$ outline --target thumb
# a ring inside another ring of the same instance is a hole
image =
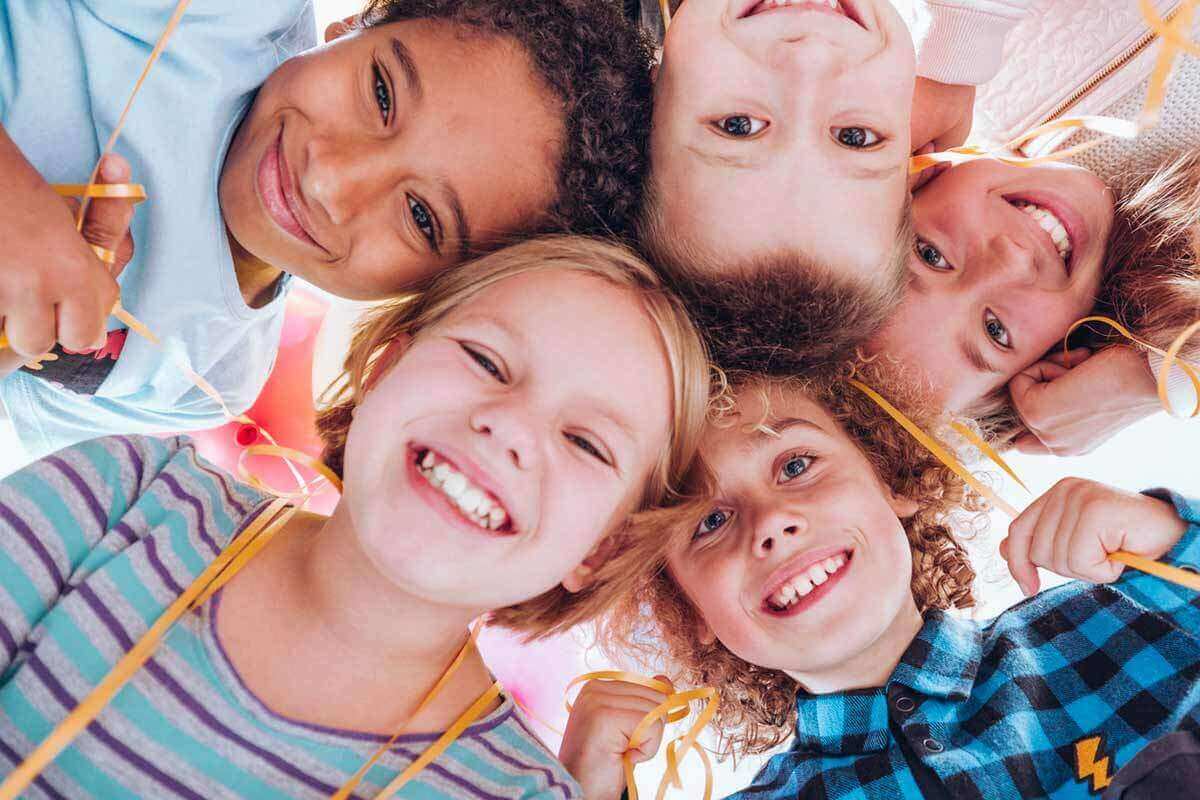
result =
[[[1051,455],[1052,451],[1034,435],[1030,433],[1019,435],[1013,442],[1013,446],[1020,452],[1028,454],[1045,455]]]
[[[133,255],[133,242],[129,232],[134,210],[134,201],[126,198],[95,198],[88,206],[81,231],[83,237],[88,243],[113,252],[113,260],[108,266],[113,275],[117,276]],[[121,156],[110,154],[102,158],[98,179],[100,183],[110,184],[127,183],[131,178],[130,164]]]

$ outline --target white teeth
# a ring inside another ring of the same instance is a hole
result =
[[[779,610],[785,610],[803,597],[812,592],[814,588],[826,582],[829,578],[846,564],[846,557],[839,554],[812,565],[808,569],[792,578],[777,589],[768,599],[769,604]]]
[[[829,577],[822,564],[812,565],[808,572],[808,576],[812,583],[818,585],[823,584]]]
[[[1072,244],[1068,232],[1059,218],[1047,209],[1028,202],[1017,202],[1016,207],[1029,216],[1049,235],[1059,255],[1064,261],[1068,260],[1072,249]]]
[[[449,497],[456,500],[467,490],[467,479],[461,474],[452,472],[445,480],[441,488],[443,492]]]
[[[431,485],[439,489],[456,505],[465,517],[481,527],[493,530],[500,530],[508,522],[508,515],[497,500],[490,496],[482,489],[471,484],[465,475],[458,472],[447,463],[439,461],[433,451],[427,451],[420,461],[419,472]]]

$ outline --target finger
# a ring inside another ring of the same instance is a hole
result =
[[[110,270],[115,269],[116,253],[126,240],[134,209],[133,200],[125,198],[96,198],[89,204],[81,233],[85,240],[94,245],[114,252],[114,264],[109,264]],[[111,153],[105,156],[101,163],[98,179],[103,183],[125,183],[130,180],[131,170],[127,160]],[[127,248],[132,255],[131,242]]]
[[[102,346],[106,338],[107,309],[112,307],[110,303],[106,308],[86,300],[86,298],[68,298],[57,305],[57,337],[59,342],[65,349],[77,351],[97,350]]]
[[[1065,368],[1070,368],[1078,365],[1093,355],[1093,351],[1087,347],[1078,347],[1066,352],[1060,349],[1056,349],[1044,359]]]
[[[1031,560],[1030,551],[1038,520],[1045,505],[1045,495],[1028,507],[1010,524],[1007,538],[1003,544],[1002,553],[1016,582],[1026,596],[1036,593],[1040,584],[1036,567]]]
[[[26,305],[8,314],[5,320],[5,333],[9,341],[10,348],[26,360],[36,357],[52,349],[55,342],[55,307],[45,302],[31,302]]]
[[[1013,442],[1013,446],[1020,452],[1028,454],[1047,455],[1053,454],[1052,450],[1031,433],[1027,433],[1019,436]]]

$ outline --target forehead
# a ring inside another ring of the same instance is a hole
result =
[[[708,425],[700,451],[715,468],[719,463],[742,460],[749,453],[755,452],[761,444],[782,440],[777,427],[783,422],[790,420],[805,420],[814,424],[824,434],[846,444],[852,443],[831,415],[818,403],[801,391],[776,385],[767,386],[761,383],[752,383],[737,389],[734,409],[726,417]]]

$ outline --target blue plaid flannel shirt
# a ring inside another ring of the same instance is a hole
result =
[[[1005,799],[1098,797],[1114,774],[1152,741],[1179,729],[1200,736],[1200,594],[1128,568],[1113,585],[1073,582],[1041,592],[985,624],[932,611],[884,688],[799,697],[796,735],[790,750],[773,757],[749,786],[729,799],[819,798],[865,800],[932,797]],[[1200,503],[1166,492],[1147,493],[1172,502],[1190,528],[1164,560],[1181,566],[1200,567]]]

